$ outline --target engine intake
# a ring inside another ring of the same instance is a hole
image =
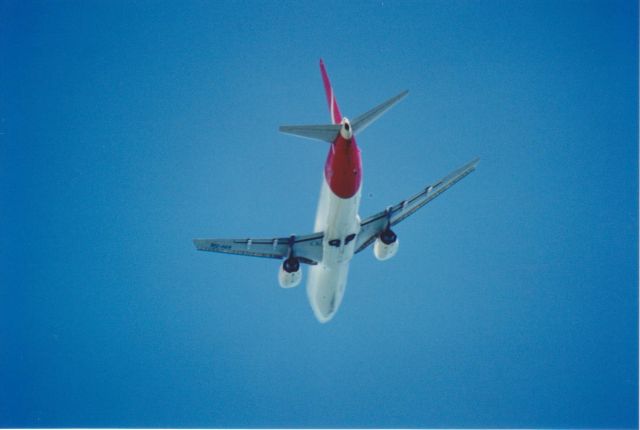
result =
[[[386,245],[390,245],[397,241],[397,235],[390,229],[385,229],[380,235],[380,240]]]
[[[302,272],[300,269],[300,263],[298,259],[294,257],[289,257],[284,261],[280,267],[278,277],[279,283],[282,288],[291,288],[295,287],[299,285],[302,279]]]
[[[379,236],[375,241],[373,250],[376,258],[381,261],[387,260],[394,256],[397,253],[399,245],[399,241],[396,234],[390,229],[385,229]]]

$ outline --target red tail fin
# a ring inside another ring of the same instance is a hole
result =
[[[323,82],[332,123],[336,124],[340,123],[342,119],[336,99],[332,88],[329,79],[323,60],[321,58],[320,62],[320,66]]]

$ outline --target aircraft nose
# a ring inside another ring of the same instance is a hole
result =
[[[315,315],[317,319],[320,323],[324,323],[328,322],[332,319],[335,314],[335,310],[333,310],[326,312],[320,309],[316,309]]]
[[[339,294],[336,292],[330,296],[323,295],[318,297],[313,306],[314,313],[319,322],[325,323],[331,320],[335,314],[337,310],[340,300]]]

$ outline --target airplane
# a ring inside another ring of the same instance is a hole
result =
[[[381,262],[392,257],[398,252],[399,240],[392,228],[475,170],[479,158],[474,159],[436,182],[427,186],[416,194],[364,219],[359,216],[362,185],[362,167],[360,151],[355,137],[408,94],[404,91],[352,120],[341,115],[324,63],[321,58],[320,69],[331,120],[331,124],[280,126],[281,132],[305,138],[323,141],[330,144],[329,151],[326,161],[313,233],[263,239],[193,239],[196,250],[278,259],[282,260],[278,275],[279,283],[282,288],[298,287],[302,279],[302,263],[309,265],[306,289],[309,301],[315,316],[320,323],[326,323],[333,318],[342,302],[345,291],[350,261],[354,256],[373,244],[373,254]]]

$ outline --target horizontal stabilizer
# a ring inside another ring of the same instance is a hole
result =
[[[279,131],[285,133],[294,135],[310,139],[319,140],[331,143],[334,142],[343,124],[327,124],[325,125],[294,125],[280,126]],[[408,90],[401,93],[352,120],[351,124],[354,135],[362,131],[408,94]]]
[[[294,135],[310,139],[319,140],[331,143],[334,141],[340,130],[341,124],[329,124],[327,125],[304,125],[280,126],[279,131],[285,133]]]
[[[406,90],[396,96],[377,106],[365,113],[359,116],[353,120],[351,122],[353,129],[353,133],[356,134],[362,131],[369,125],[381,116],[394,105],[401,100],[408,94],[408,90]]]

